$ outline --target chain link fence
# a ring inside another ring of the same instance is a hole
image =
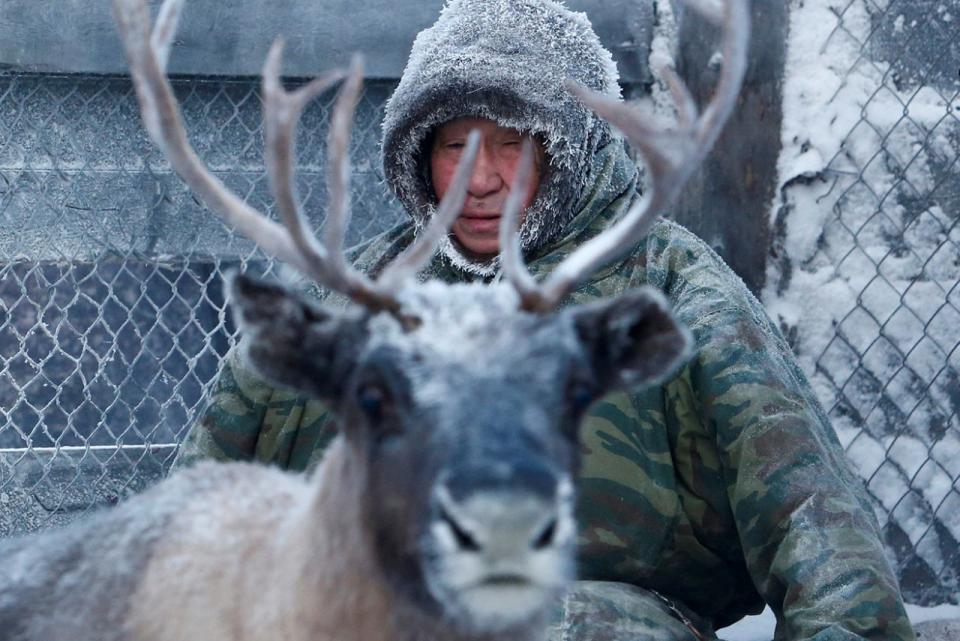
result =
[[[960,2],[837,0],[795,9],[793,29],[819,23],[825,31],[819,52],[804,52],[810,61],[806,73],[826,91],[819,100],[817,88],[797,80],[793,99],[807,106],[808,121],[802,107],[785,112],[785,122],[793,117],[796,136],[783,155],[796,154],[798,171],[785,182],[774,247],[774,286],[764,298],[770,310],[780,310],[781,321],[855,465],[866,482],[908,600],[919,604],[956,603],[960,590],[960,262],[960,84],[957,80],[960,62]]]
[[[290,276],[200,207],[145,136],[129,82],[125,78],[7,73],[0,75],[0,535],[38,530],[136,491],[164,474],[235,337],[223,300],[222,274],[235,266],[285,279]],[[791,176],[783,184],[768,304],[795,346],[851,457],[868,484],[909,601],[926,604],[955,600],[960,589],[960,425],[960,286],[960,186],[957,152],[960,146],[956,27],[943,21],[945,5],[960,19],[959,2],[822,0],[834,25],[819,55],[844,62],[831,104],[854,104],[830,126],[840,132],[836,146],[798,143],[823,155],[822,167]],[[254,80],[190,78],[174,81],[191,137],[202,159],[227,185],[258,208],[272,209],[263,169],[259,94]],[[353,243],[387,228],[401,215],[382,187],[377,148],[382,108],[393,84],[369,83],[359,110],[353,142]],[[307,109],[298,145],[299,187],[312,222],[321,224],[326,199],[323,170],[329,96]],[[799,216],[818,220],[809,251],[796,250],[794,240]],[[813,319],[781,312],[792,298],[801,298]]]
[[[288,279],[288,274],[198,205],[144,133],[135,97],[126,78],[8,74],[0,76],[0,535],[29,531],[60,523],[96,505],[110,503],[147,485],[165,472],[235,337],[221,290],[224,273],[235,267]],[[260,97],[256,80],[190,79],[173,82],[192,141],[201,157],[219,178],[254,206],[270,212],[272,205],[263,169]],[[352,143],[354,216],[349,243],[370,237],[398,221],[399,207],[387,199],[379,171],[378,144],[382,107],[393,85],[369,82],[360,105]],[[333,94],[313,104],[304,115],[298,143],[298,186],[313,224],[321,224],[326,200],[324,170],[326,124]]]

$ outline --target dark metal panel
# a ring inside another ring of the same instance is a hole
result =
[[[132,253],[160,258],[175,256],[243,256],[253,251],[253,244],[231,235],[223,223],[198,203],[146,135],[130,85],[126,79],[79,76],[0,74],[0,265],[13,260],[98,261],[105,253],[126,256]],[[261,102],[255,79],[208,80],[192,78],[172,82],[190,136],[200,157],[217,177],[256,208],[269,211],[274,207],[264,175]],[[393,82],[367,82],[356,116],[351,142],[353,215],[348,242],[356,243],[394,225],[402,211],[383,186],[379,160],[381,109],[394,86]],[[300,122],[297,150],[297,183],[305,211],[316,227],[324,219],[327,201],[325,177],[327,124],[334,93],[329,92],[308,105]]]
[[[346,63],[351,53],[359,50],[367,56],[367,77],[398,78],[403,70],[415,34],[436,20],[444,0],[421,0],[399,3],[394,0],[274,0],[266,3],[261,0],[190,0],[186,5],[169,67],[172,74],[249,76],[257,75],[269,45],[277,35],[284,34],[288,43],[284,74],[291,76],[312,76],[325,69]],[[4,0],[0,4],[0,68],[29,71],[104,74],[125,73],[126,68],[110,14],[108,0],[82,1]],[[626,82],[647,81],[646,61],[651,35],[652,0],[571,0],[569,7],[589,14],[606,44],[617,54]],[[160,0],[149,0],[155,9]]]
[[[770,234],[769,215],[776,188],[782,113],[782,85],[788,17],[787,3],[752,0],[752,31],[748,68],[737,108],[704,165],[684,190],[673,217],[708,243],[740,276],[756,295],[764,286]],[[717,81],[717,70],[708,64],[717,46],[717,31],[694,14],[683,12],[680,19],[679,36],[678,72],[686,80],[698,102],[703,105],[712,93]]]

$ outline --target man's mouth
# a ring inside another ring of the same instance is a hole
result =
[[[485,213],[479,214],[462,214],[458,220],[458,226],[469,233],[476,234],[483,234],[498,233],[500,222],[501,217],[499,213]]]

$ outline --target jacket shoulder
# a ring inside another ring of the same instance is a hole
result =
[[[681,321],[692,327],[703,325],[715,314],[728,313],[747,318],[779,340],[779,334],[766,314],[761,303],[741,279],[712,248],[688,229],[672,221],[662,220],[657,223],[639,252],[640,279],[661,290],[667,297],[674,312]]]
[[[382,269],[411,243],[415,236],[416,228],[412,221],[407,220],[397,224],[388,230],[361,243],[346,251],[347,260],[357,269],[364,273],[371,275],[377,275]]]

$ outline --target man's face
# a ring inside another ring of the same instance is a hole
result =
[[[492,257],[499,252],[499,230],[500,218],[519,163],[523,141],[531,137],[483,118],[460,118],[437,127],[431,151],[430,164],[433,187],[438,200],[443,198],[452,182],[454,173],[471,130],[479,130],[482,135],[482,143],[470,180],[462,211],[452,228],[453,234],[467,255],[476,258]],[[545,156],[542,144],[535,140],[536,159],[529,186],[523,201],[523,211],[533,202],[540,181],[543,160]]]

